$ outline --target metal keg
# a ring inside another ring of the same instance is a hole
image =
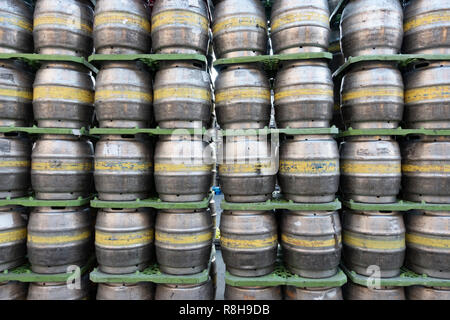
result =
[[[277,230],[277,223],[273,211],[234,211],[226,210],[221,213],[220,226],[220,240],[222,256],[228,272],[234,275],[244,277],[253,277],[262,276],[271,273],[274,269],[277,256],[278,241]]]
[[[325,278],[333,276],[338,272],[338,267],[340,260],[342,247],[341,238],[341,228],[338,212],[302,211],[286,211],[282,213],[280,226],[281,230],[281,244],[283,251],[283,258],[285,266],[289,271],[302,277],[313,278]]]
[[[33,87],[33,105],[34,115],[39,127],[68,128],[73,128],[78,129],[82,127],[88,128],[93,120],[94,102],[94,81],[90,71],[87,68],[80,64],[69,62],[47,62],[42,64],[40,69],[37,71],[35,81]]]
[[[341,112],[345,126],[355,129],[392,129],[397,128],[403,117],[404,101],[404,88],[402,76],[395,63],[375,61],[377,62],[365,62],[356,65],[347,72],[342,79],[341,96]]]
[[[286,136],[280,146],[280,156],[278,178],[278,182],[285,199],[297,202],[316,203],[331,202],[335,200],[335,195],[339,187],[339,153],[337,144],[331,135],[296,135],[294,136]]]
[[[225,300],[283,300],[281,286],[263,287],[243,287],[233,286],[226,284],[225,287],[225,291],[224,296]]]
[[[310,288],[306,288],[290,286],[284,286],[284,292],[285,300],[343,300],[341,287]]]
[[[117,62],[104,62],[96,78],[95,103],[96,116],[101,128],[150,128],[153,120],[153,111],[152,104],[153,100],[152,81],[151,74],[143,63],[138,61],[126,62],[127,61]]]
[[[450,300],[450,287],[434,287],[414,286],[410,286],[405,288],[407,300],[446,300],[446,301]]]
[[[159,127],[176,129],[183,128],[198,128],[207,127],[211,118],[212,103],[211,96],[211,81],[210,76],[202,65],[196,62],[182,62],[178,61],[161,64],[155,75],[154,88],[154,107],[155,119]]]
[[[314,60],[309,60],[305,61],[290,62],[282,66],[276,77],[274,87],[274,103],[276,123],[279,128],[308,128],[329,127],[334,103],[333,94],[333,82],[331,72],[326,62]]]
[[[301,1],[291,0],[278,0],[273,3],[271,14],[271,37],[273,50],[275,54],[290,54],[308,52],[325,52],[328,48],[330,32],[329,19],[330,14],[327,0],[305,0]]]
[[[222,0],[215,7],[212,29],[214,44],[214,51],[217,58],[230,58],[242,56],[252,56],[265,54],[267,50],[268,35],[267,34],[267,17],[261,1],[255,0]]]
[[[90,257],[93,250],[92,219],[89,208],[81,207],[36,207],[31,211],[28,226],[28,238],[27,240],[28,258],[31,264],[31,271],[38,273],[47,274],[66,273],[73,266],[83,267]]]
[[[448,1],[436,0],[417,0],[409,2],[405,8],[404,15],[404,22],[403,27],[404,31],[403,52],[410,54],[450,54],[450,38],[447,36],[450,31],[450,21],[448,17],[450,16],[450,4]]]
[[[24,282],[14,281],[8,281],[6,282],[0,282],[0,301],[7,300],[26,300],[28,288],[28,283]]]
[[[441,61],[437,62],[416,64],[413,70],[406,72],[404,76],[405,86],[405,111],[404,120],[408,127],[418,129],[422,128],[429,129],[450,129],[450,99],[449,95],[450,89],[450,61]]]
[[[0,2],[0,53],[33,53],[33,8],[28,2],[21,0],[4,0]]]
[[[30,171],[31,163],[30,159],[31,151],[31,143],[27,137],[18,133],[0,133],[0,181],[2,182],[0,185],[0,199],[21,197],[27,195],[30,184]]]
[[[347,58],[351,56],[391,54],[396,54],[400,53],[403,37],[403,8],[398,0],[352,0],[344,8],[340,24],[341,36],[341,45],[343,54]]]
[[[347,268],[359,274],[366,276],[372,276],[376,272],[382,278],[394,277],[400,275],[400,269],[403,265],[405,254],[405,227],[402,214],[398,212],[368,211],[357,211],[345,210],[342,217],[343,237],[343,260]]]
[[[87,197],[91,192],[93,185],[93,172],[94,152],[92,143],[84,138],[68,135],[54,135],[44,134],[33,144],[31,171],[31,184],[37,199],[46,200],[74,200],[80,197]]]
[[[155,300],[195,300],[199,301],[210,300],[214,300],[215,294],[213,289],[213,285],[211,279],[203,283],[199,284],[159,284],[158,283],[156,287]]]
[[[25,262],[26,250],[27,226],[27,222],[24,216],[25,214],[24,210],[19,207],[0,207],[0,272],[8,269],[12,269],[23,264]]]
[[[86,57],[92,53],[93,49],[93,34],[94,11],[92,2],[89,0],[37,0],[35,7],[34,14],[33,32],[35,52],[40,54],[65,55],[70,55]]]
[[[83,275],[79,281],[79,283],[75,282],[76,283],[69,284],[65,282],[38,282],[30,283],[28,293],[27,300],[88,300],[89,296],[89,286],[90,288],[89,273]]]
[[[158,54],[197,54],[206,55],[208,49],[209,39],[209,18],[207,5],[207,1],[201,0],[191,0],[187,1],[155,1],[152,12],[152,28],[151,32],[153,44],[153,51]]]
[[[155,231],[155,236],[156,258],[160,268],[163,273],[178,275],[185,275],[199,273],[207,269],[211,254],[211,249],[213,237],[212,226],[212,219],[210,213],[205,209],[201,210],[169,210],[159,211],[156,218]]]
[[[155,284],[150,282],[141,282],[137,283],[99,283],[97,291],[96,300],[153,300],[155,291]]]
[[[100,200],[115,201],[127,201],[139,199],[147,199],[153,192],[153,150],[151,141],[146,136],[136,135],[103,135],[97,143],[95,150],[95,166],[94,176],[95,186]]]
[[[165,136],[160,136],[155,148],[155,169],[154,173],[156,190],[162,201],[175,202],[190,202],[203,200],[207,195],[211,187],[212,173],[212,169],[214,165],[212,150],[207,142],[203,141],[200,136],[178,135],[170,135]]]
[[[347,300],[406,300],[405,296],[405,292],[403,287],[390,287],[370,288],[356,284],[350,281],[344,286],[344,299]]]
[[[215,82],[215,110],[217,117],[217,121],[222,129],[247,129],[249,128],[258,129],[269,126],[271,109],[271,99],[270,84],[267,76],[259,65],[255,64],[248,64],[246,65],[231,65],[220,70]]]
[[[345,199],[366,203],[391,203],[396,201],[396,197],[399,192],[401,183],[401,158],[399,144],[389,136],[360,136],[358,137],[349,137],[340,145],[340,188]]]
[[[149,8],[146,2],[141,0],[97,0],[94,18],[93,35],[95,51],[98,54],[146,54],[151,52],[151,41],[150,36],[151,28],[149,12]]]
[[[226,201],[233,202],[262,202],[270,199],[275,188],[276,176],[278,169],[278,148],[275,141],[271,141],[269,136],[264,135],[260,136],[227,136],[223,142],[223,146],[219,151],[219,176],[222,190]]]
[[[98,211],[95,229],[95,244],[97,260],[101,272],[112,274],[127,274],[144,270],[154,260],[154,233],[155,213],[153,209],[147,208],[141,208],[139,209],[103,209]],[[127,293],[128,289],[109,288],[113,291],[119,293],[123,290]]]
[[[402,144],[402,189],[403,199],[416,202],[424,201],[431,203],[450,203],[450,137],[440,136],[423,136],[422,138],[416,139],[413,138]]]
[[[28,127],[33,118],[32,109],[33,90],[32,85],[33,85],[34,75],[25,64],[19,61],[3,60],[0,63],[0,126],[5,127],[15,126],[16,127]]]
[[[425,274],[431,277],[438,278],[450,279],[450,216],[449,212],[432,211],[412,211],[405,215],[406,233],[406,245],[407,249],[406,258],[406,266],[411,270],[419,274]]]

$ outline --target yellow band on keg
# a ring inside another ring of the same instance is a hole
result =
[[[210,171],[213,169],[213,165],[199,165],[179,164],[159,163],[155,163],[155,172],[171,172],[198,171]]]
[[[71,235],[49,236],[35,235],[29,233],[28,236],[28,242],[32,243],[41,244],[57,244],[66,243],[88,239],[91,235],[91,231],[86,231],[77,233]]]
[[[109,233],[96,230],[95,235],[95,243],[100,245],[111,246],[123,246],[139,244],[147,244],[153,242],[154,238],[154,229],[148,229],[143,231],[126,233]]]
[[[310,160],[300,161],[294,160],[296,161],[290,160],[280,160],[280,164],[279,171],[281,173],[295,173],[314,174],[335,173],[339,173],[338,160]]]
[[[314,21],[325,24],[329,24],[329,19],[328,15],[314,11],[300,10],[296,12],[289,12],[285,14],[279,16],[273,20],[271,24],[271,28],[272,32],[274,32],[281,27],[288,24],[309,21]]]
[[[410,173],[412,172],[427,173],[449,173],[450,171],[450,164],[431,165],[427,164],[421,165],[403,164],[402,167],[402,172],[406,172]]]
[[[222,235],[220,239],[221,246],[232,249],[253,249],[269,247],[276,246],[277,244],[277,235],[274,235],[268,238],[248,240],[240,239],[234,239],[226,237]]]
[[[95,161],[95,170],[98,171],[133,171],[138,171],[147,170],[153,167],[153,163],[149,162],[143,162],[135,163],[137,162],[115,161]]]
[[[384,240],[377,240],[365,238],[357,234],[347,231],[343,231],[343,243],[350,246],[368,249],[392,250],[405,248],[405,237],[401,235],[400,239],[394,239],[391,237]]]
[[[404,22],[403,29],[405,33],[413,29],[421,26],[439,23],[444,22],[450,22],[450,11],[438,11],[440,12],[435,12],[421,15],[413,17],[414,18],[409,19]]]
[[[35,18],[33,24],[35,29],[36,28],[43,25],[61,25],[68,26],[72,28],[82,30],[88,33],[92,33],[93,29],[91,25],[85,23],[80,19],[75,18],[77,17],[72,16],[68,17],[58,16],[48,14],[46,15],[41,15]]]
[[[104,24],[113,24],[128,25],[137,26],[143,29],[150,34],[151,30],[151,26],[149,20],[137,15],[129,13],[121,12],[103,12],[95,15],[94,22],[94,28]]]
[[[340,42],[338,41],[339,42],[335,42],[330,45],[328,49],[330,53],[339,53],[341,50]]]
[[[154,91],[154,100],[156,100],[171,98],[197,99],[202,100],[211,100],[211,94],[209,90],[199,88],[187,87],[176,87],[172,88],[168,88],[156,89]]]
[[[415,89],[405,90],[405,102],[406,104],[410,103],[419,102],[426,100],[443,99],[450,100],[450,86],[434,86],[430,87],[427,87]]]
[[[21,240],[25,240],[27,237],[27,230],[26,228],[22,228],[20,229],[14,230],[12,231],[0,232],[0,244],[18,241]]]
[[[32,170],[53,171],[88,171],[92,170],[93,165],[92,162],[67,163],[63,163],[62,161],[40,162],[37,162],[33,161],[32,162],[31,166]]]
[[[0,167],[29,167],[31,163],[31,161],[0,161]]]
[[[270,162],[266,163],[250,164],[243,163],[245,164],[219,164],[219,173],[223,174],[232,173],[258,173],[262,170],[268,170],[274,167],[274,166],[275,165]]]
[[[197,26],[206,31],[208,29],[209,23],[208,19],[202,15],[198,13],[181,10],[175,11],[168,11],[157,14],[152,17],[152,28],[153,30],[159,27],[169,25],[178,25],[176,26],[184,25]]]
[[[138,100],[142,100],[151,103],[153,99],[151,93],[147,93],[138,91],[122,90],[97,90],[95,93],[95,101],[113,99],[121,99]]]
[[[94,92],[92,91],[82,89],[65,87],[59,86],[39,86],[34,88],[33,95],[34,100],[56,99],[69,100],[75,101],[87,104],[94,104]]]
[[[233,28],[246,27],[257,27],[262,28],[266,30],[267,28],[267,24],[265,20],[255,17],[248,17],[241,16],[237,17],[232,17],[225,19],[221,20],[220,22],[214,23],[212,29],[213,33],[216,33],[225,30]]]
[[[404,91],[399,88],[379,88],[367,89],[364,88],[355,90],[351,91],[342,93],[342,102],[346,102],[350,100],[363,98],[380,97],[397,97],[403,99],[404,95]]]
[[[193,244],[200,243],[212,240],[213,234],[212,232],[202,233],[197,234],[193,235],[184,235],[167,233],[156,231],[155,234],[155,238],[157,242],[172,244]]]
[[[31,32],[33,31],[33,26],[30,22],[16,17],[4,16],[0,16],[0,23],[5,24],[10,24],[19,27],[28,31]]]
[[[433,238],[415,234],[407,233],[406,236],[406,243],[419,245],[436,248],[450,249],[450,238],[443,239]]]
[[[0,87],[0,96],[14,97],[26,99],[31,101],[33,98],[33,92],[29,90],[8,89],[1,89]]]
[[[342,161],[340,165],[340,169],[342,173],[351,174],[355,173],[360,174],[358,173],[365,174],[384,174],[401,173],[401,164],[399,163],[376,164],[370,163],[363,163],[356,161],[351,161],[345,160],[347,161]]]
[[[270,89],[260,88],[234,88],[228,89],[218,91],[215,95],[215,102],[218,103],[225,101],[229,101],[235,99],[262,99],[270,101],[271,96]]]
[[[282,234],[281,237],[282,242],[295,246],[302,247],[311,248],[328,247],[332,247],[336,245],[336,241],[335,238],[333,238],[325,240],[315,240],[301,239],[289,236],[285,235],[287,234]],[[338,243],[341,243],[341,236],[339,236],[338,239]]]
[[[274,96],[276,101],[285,98],[292,98],[296,96],[310,96],[314,95],[321,96],[327,96],[333,99],[333,90],[329,89],[306,88],[302,89],[297,89],[285,90],[276,92]]]

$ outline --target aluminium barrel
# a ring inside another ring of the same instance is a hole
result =
[[[407,300],[446,300],[446,301],[450,300],[450,287],[436,287],[414,286],[410,286],[405,288]]]
[[[25,263],[27,230],[27,222],[25,218],[25,211],[19,207],[12,206],[10,207],[0,207],[0,272],[8,269],[12,269]]]
[[[341,287],[332,287],[306,288],[291,286],[284,286],[284,294],[285,300],[343,300]]]
[[[370,288],[353,283],[350,280],[344,287],[344,299],[347,300],[406,300],[404,287],[390,287]]]
[[[27,300],[89,300],[89,289],[91,285],[89,279],[89,274],[87,273],[80,278],[78,283],[69,284],[65,282],[36,282],[30,283],[27,298]]]
[[[25,282],[13,281],[6,281],[4,282],[0,282],[0,301],[9,300],[26,300],[27,295],[28,291],[28,286],[29,284]]]
[[[140,282],[136,283],[99,283],[97,290],[96,300],[153,300],[155,291],[155,284],[150,282]]]
[[[214,300],[215,295],[211,278],[207,281],[199,284],[157,284],[156,289],[155,296],[155,300],[195,300],[199,301],[210,300]]]
[[[33,9],[31,4],[22,0],[4,0],[0,2],[0,53],[33,53]]]
[[[253,286],[232,286],[225,283],[225,289],[224,296],[225,300],[257,300],[255,301],[264,300],[283,300],[281,286],[270,286],[266,287],[260,286],[259,287]]]

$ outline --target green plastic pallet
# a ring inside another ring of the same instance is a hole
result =
[[[158,198],[151,198],[143,200],[138,199],[134,201],[106,201],[98,200],[98,198],[93,199],[90,203],[91,207],[98,208],[121,208],[125,209],[148,208],[153,208],[162,210],[167,209],[203,209],[208,207],[210,202],[215,192],[211,191],[208,196],[199,202],[165,202]]]
[[[89,133],[93,135],[134,135],[138,134],[161,135],[171,135],[176,134],[181,135],[179,134],[186,135],[203,135],[208,133],[213,134],[214,129],[208,129],[204,128],[200,129],[164,129],[157,127],[159,128],[148,128],[150,129],[144,128],[91,128]]]
[[[387,136],[385,135],[394,136],[420,135],[435,136],[450,136],[450,130],[446,129],[447,130],[420,129],[404,129],[400,127],[396,129],[354,129],[350,128],[347,130],[340,133],[338,137],[362,136]]]
[[[403,211],[418,210],[441,211],[450,211],[450,204],[434,204],[423,202],[413,202],[400,200],[395,203],[381,204],[372,204],[355,202],[352,200],[347,201],[343,199],[343,206],[353,210],[372,211]]]
[[[89,131],[84,128],[79,129],[61,128],[41,128],[35,126],[31,127],[0,127],[0,133],[6,133],[21,132],[31,134],[46,134],[67,135],[77,135],[75,136],[89,135]]]
[[[38,200],[31,196],[30,197],[12,198],[0,199],[0,206],[13,206],[13,205],[29,207],[76,207],[81,206],[88,205],[92,198],[93,197],[82,198],[80,197],[76,200]]]
[[[335,211],[341,209],[341,203],[337,198],[334,202],[326,203],[318,203],[314,204],[308,203],[295,203],[292,201],[281,199],[273,199],[265,202],[251,203],[234,203],[228,202],[224,200],[221,201],[221,208],[224,210],[273,210],[277,209],[281,210],[300,211]]]
[[[398,287],[413,286],[417,285],[421,286],[432,287],[450,287],[450,279],[442,279],[429,277],[426,275],[420,275],[413,272],[409,270],[405,267],[402,267],[400,276],[389,278],[379,278],[379,285],[382,286]],[[350,280],[354,283],[364,286],[368,286],[368,284],[372,284],[374,279],[372,278],[360,275],[355,272],[348,269],[342,264],[341,267]]]
[[[347,282],[347,278],[343,271],[339,269],[337,274],[329,278],[317,279],[306,278],[295,275],[290,272],[284,267],[282,263],[278,262],[273,272],[269,275],[257,277],[242,277],[231,275],[227,270],[225,274],[225,283],[232,286],[278,286],[282,285],[306,288],[333,287],[339,287],[343,285]]]
[[[298,135],[335,135],[339,134],[339,129],[334,126],[330,128],[315,128],[295,129],[291,128],[275,129],[263,128],[265,129],[240,129],[242,130],[234,129],[227,129],[219,131],[219,135],[224,136],[242,136],[265,135],[275,134]]]
[[[0,282],[12,281],[27,282],[65,282],[71,277],[73,273],[49,274],[41,274],[35,273],[31,271],[31,267],[29,263],[10,270],[6,270],[0,273]],[[91,257],[85,266],[80,269],[81,276],[82,275],[91,270],[94,265],[96,260],[95,257]]]

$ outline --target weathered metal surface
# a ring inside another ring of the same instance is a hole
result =
[[[129,284],[124,284],[102,283],[98,285],[97,292],[96,300],[154,300],[155,286],[153,283],[145,282],[139,282],[141,283]]]
[[[0,207],[0,271],[17,267],[25,262],[26,250],[27,224],[25,217],[26,214],[24,210],[19,207]]]
[[[0,53],[31,53],[33,50],[33,37],[32,33],[33,29],[33,10],[31,5],[21,0],[5,0],[0,2]]]

